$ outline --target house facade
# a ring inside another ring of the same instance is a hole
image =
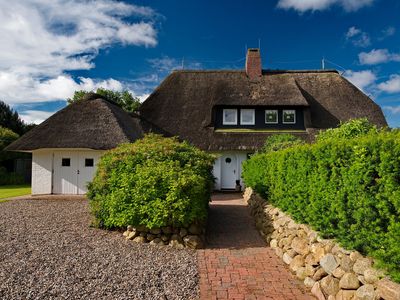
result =
[[[80,194],[86,192],[86,185],[93,177],[98,160],[103,152],[125,142],[131,142],[141,137],[148,132],[154,132],[169,136],[177,136],[199,148],[217,155],[213,171],[216,179],[215,190],[232,190],[244,185],[241,180],[242,162],[263,145],[267,137],[275,134],[288,133],[298,136],[307,141],[311,141],[319,130],[335,127],[342,121],[366,116],[369,121],[379,126],[388,126],[380,107],[361,91],[334,70],[311,70],[307,71],[277,70],[263,70],[259,49],[248,49],[245,70],[174,70],[153,92],[142,104],[137,114],[128,114],[116,105],[94,94],[84,101],[72,104],[57,113],[9,146],[8,150],[33,152],[32,175],[32,194]]]

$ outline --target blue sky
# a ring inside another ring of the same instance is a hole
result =
[[[0,98],[18,111],[26,121],[38,123],[66,105],[65,100],[77,89],[93,90],[100,86],[117,90],[128,89],[143,100],[172,69],[184,68],[208,69],[243,68],[246,47],[258,47],[260,38],[263,67],[267,69],[320,69],[322,56],[326,58],[326,68],[338,68],[350,80],[381,105],[390,125],[400,128],[400,1],[392,0],[281,0],[259,1],[119,1],[103,0],[97,1],[28,0],[10,4],[0,2],[0,44],[5,46],[0,47]]]

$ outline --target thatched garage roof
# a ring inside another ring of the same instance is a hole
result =
[[[339,122],[361,117],[366,117],[372,122],[380,126],[388,126],[380,107],[362,92],[335,71],[330,70],[322,71],[263,71],[260,80],[256,81],[249,80],[244,70],[209,71],[187,70],[179,70],[170,74],[142,105],[140,109],[141,117],[170,133],[190,142],[199,147],[206,150],[232,150],[247,149],[252,150],[261,147],[266,137],[275,133],[261,132],[216,132],[212,124],[213,108],[219,105],[246,106],[299,106],[309,109],[311,116],[311,121],[306,132],[296,133],[305,139],[311,140],[317,130],[338,126]]]
[[[41,148],[86,148],[100,150],[111,149],[124,142],[130,142],[142,137],[145,131],[154,131],[154,126],[147,122],[141,121],[138,117],[132,116],[123,110],[116,104],[101,98],[101,96],[96,94],[91,94],[84,100],[71,104],[59,111],[6,148],[6,150],[19,151],[30,151]]]

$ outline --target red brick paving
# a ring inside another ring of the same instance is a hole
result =
[[[297,300],[314,299],[306,290],[302,283],[295,278],[272,249],[267,246],[255,228],[253,220],[241,195],[237,193],[233,194],[214,194],[210,208],[207,239],[209,248],[198,251],[198,260],[200,276],[200,300],[217,299],[247,299],[268,299]]]

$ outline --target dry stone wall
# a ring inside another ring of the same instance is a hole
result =
[[[165,226],[165,227],[149,229],[144,226],[132,227],[134,226],[128,226],[126,231],[123,234],[127,240],[131,240],[138,243],[148,243],[161,246],[170,246],[179,249],[189,248],[194,249],[200,249],[205,247],[205,225],[199,223],[197,224],[192,224],[187,227],[179,227]]]
[[[391,281],[385,277],[383,272],[374,267],[374,262],[371,258],[363,257],[358,251],[349,251],[339,246],[334,240],[322,239],[317,232],[306,225],[297,223],[279,209],[269,204],[248,187],[244,194],[244,198],[247,202],[255,219],[257,228],[268,244],[274,249],[276,253],[289,267],[292,272],[309,287],[318,300],[349,300],[353,299],[372,300],[378,299],[393,300],[400,300],[400,285]]]

